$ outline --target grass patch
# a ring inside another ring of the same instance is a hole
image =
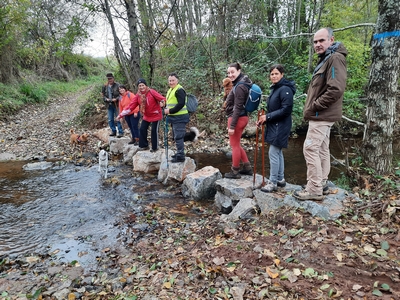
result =
[[[25,82],[20,84],[8,85],[0,84],[0,119],[4,119],[18,111],[22,107],[27,104],[35,104],[46,103],[53,98],[78,92],[83,90],[92,85],[101,83],[104,79],[100,76],[92,76],[85,79],[78,79],[69,82],[53,81],[30,83]]]

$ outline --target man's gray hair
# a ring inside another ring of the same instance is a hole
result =
[[[329,39],[333,37],[334,36],[333,31],[333,29],[329,27],[325,27],[325,28],[328,32],[328,37]]]

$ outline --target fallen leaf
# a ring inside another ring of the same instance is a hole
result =
[[[329,284],[325,284],[323,285],[318,289],[322,290],[325,290],[329,288],[331,286]]]
[[[301,274],[301,270],[297,268],[293,269],[293,274],[297,276],[300,276]]]
[[[341,262],[343,259],[343,254],[339,252],[335,254],[335,255],[337,259],[337,260]]]
[[[353,285],[352,289],[355,291],[357,291],[362,288],[362,286],[357,284]]]
[[[39,261],[39,257],[26,257],[26,262],[31,263]]]
[[[166,282],[164,282],[163,286],[168,289],[172,288],[171,287],[171,283],[168,281]]]
[[[75,294],[73,293],[69,293],[68,296],[68,300],[75,300],[76,298]]]
[[[278,277],[279,275],[279,273],[278,272],[274,273],[268,266],[266,269],[266,271],[270,278],[274,279]]]
[[[293,283],[297,281],[298,279],[298,277],[294,274],[291,272],[290,271],[287,275],[287,277],[291,284],[292,283]]]
[[[224,257],[217,257],[212,260],[214,264],[217,264],[215,265],[219,266],[225,263],[225,261]]]
[[[372,253],[376,251],[376,249],[370,245],[368,244],[364,246],[364,250],[367,252]]]

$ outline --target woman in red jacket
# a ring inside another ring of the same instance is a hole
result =
[[[149,146],[147,138],[147,134],[149,125],[151,124],[151,143],[152,147],[151,152],[154,152],[158,150],[158,141],[159,121],[163,118],[161,107],[165,105],[166,98],[153,89],[148,88],[146,80],[142,78],[138,80],[138,92],[127,108],[120,113],[119,118],[126,115],[139,106],[140,106],[140,112],[143,117],[140,128],[139,143],[139,150],[148,150]]]
[[[139,108],[132,110],[127,114],[124,116],[125,120],[126,121],[131,132],[132,140],[128,143],[131,144],[138,145],[139,141],[139,123],[140,117]],[[127,108],[133,99],[134,99],[135,95],[133,92],[128,91],[126,87],[124,85],[120,85],[119,88],[119,92],[121,96],[121,98],[119,102],[119,110],[120,112]]]

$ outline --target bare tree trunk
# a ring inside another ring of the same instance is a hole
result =
[[[364,162],[368,167],[372,168],[379,174],[384,175],[390,173],[392,170],[393,148],[392,150],[393,134],[393,130],[396,119],[396,96],[397,92],[400,67],[400,7],[397,0],[379,0],[379,13],[376,30],[376,34],[373,36],[372,45],[372,63],[367,91],[368,104],[366,113],[367,117],[366,128],[364,134],[362,152]]]
[[[134,81],[129,83],[132,85],[142,76],[140,65],[140,51],[139,42],[138,35],[139,37],[138,30],[138,18],[136,14],[136,10],[134,0],[125,0],[125,4],[127,9],[128,25],[129,29],[130,45],[130,57],[128,61],[129,70],[127,70],[128,78]]]
[[[117,34],[117,31],[114,23],[113,16],[110,5],[109,0],[105,0],[101,3],[102,9],[110,25],[113,37],[114,43],[114,49],[117,60],[122,70],[130,85],[133,86],[134,84],[141,75],[140,64],[140,59],[139,44],[137,38],[137,16],[136,18],[134,3],[127,0],[125,2],[125,6],[127,10],[129,31],[130,33],[130,56],[129,58],[125,52]]]

